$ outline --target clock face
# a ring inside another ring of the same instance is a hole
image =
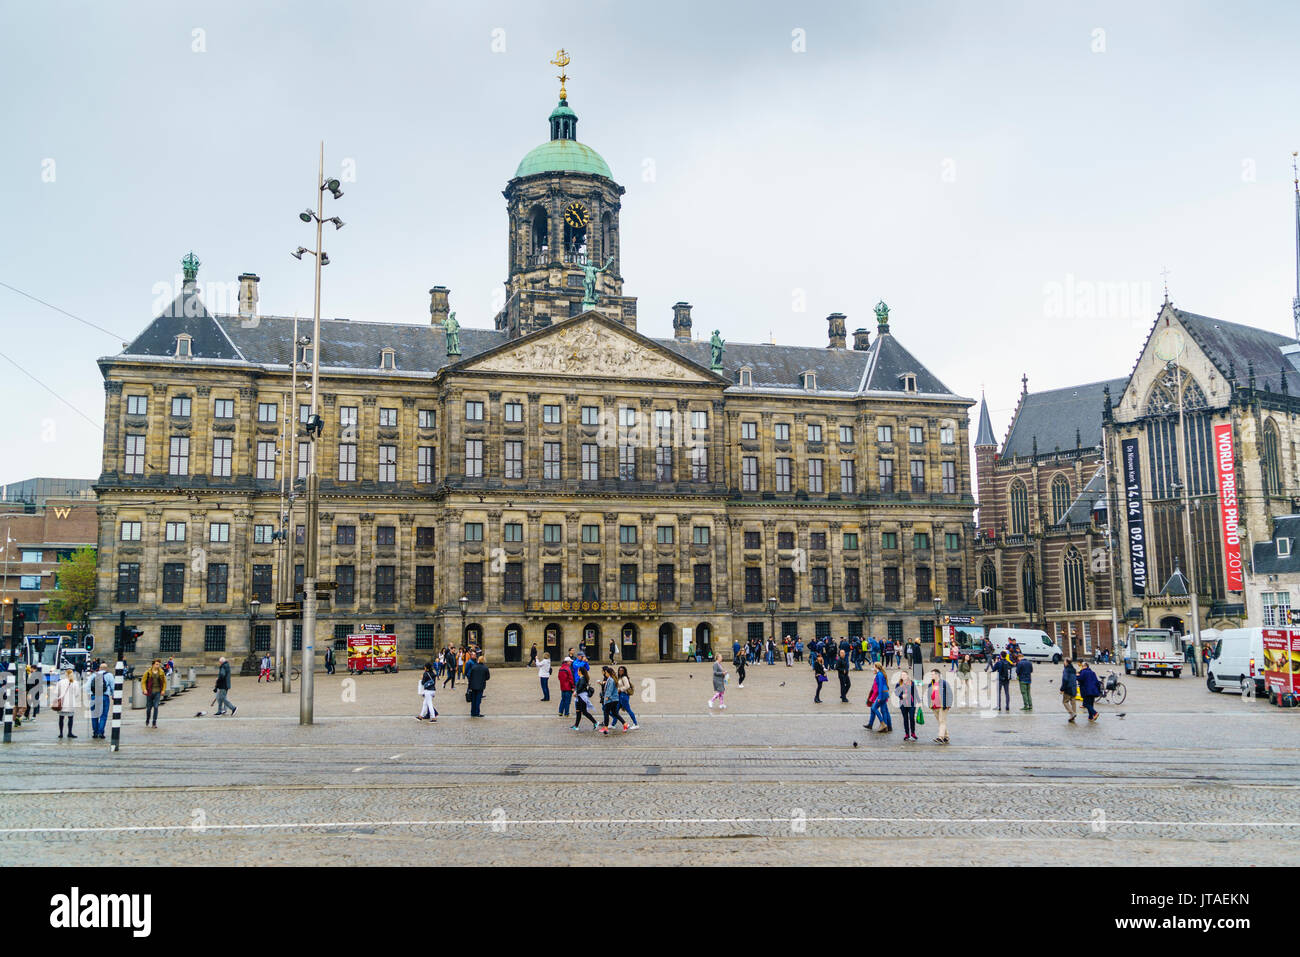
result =
[[[567,206],[565,212],[565,222],[570,226],[576,228],[584,228],[589,222],[590,217],[587,211],[580,203],[574,202]]]

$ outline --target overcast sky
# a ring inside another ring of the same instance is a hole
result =
[[[313,200],[319,140],[332,173],[356,175],[335,207],[348,226],[328,236],[323,315],[426,324],[429,286],[447,284],[462,325],[489,327],[506,266],[505,186],[526,151],[544,140],[558,85],[548,61],[565,46],[579,139],[600,151],[623,186],[622,263],[626,294],[639,297],[639,330],[669,336],[673,301],[693,302],[696,334],[719,328],[726,339],[824,345],[829,312],[874,330],[873,304],[888,301],[893,333],[953,390],[976,399],[985,388],[1000,440],[1026,372],[1031,390],[1127,375],[1161,300],[1162,268],[1180,308],[1290,333],[1295,259],[1291,151],[1300,147],[1298,4],[1098,3],[513,3],[21,3],[0,4],[0,215],[0,281],[108,331],[98,331],[0,285],[1,483],[33,476],[97,477],[101,466],[102,378],[94,360],[121,350],[151,319],[159,284],[178,281],[180,258],[192,248],[203,261],[200,283],[232,283],[243,270],[260,274],[263,313],[311,315],[312,267],[288,254],[313,236],[295,215]]]

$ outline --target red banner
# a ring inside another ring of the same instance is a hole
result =
[[[1214,425],[1213,434],[1219,497],[1227,590],[1239,592],[1243,590],[1243,571],[1240,542],[1238,490],[1231,424]]]

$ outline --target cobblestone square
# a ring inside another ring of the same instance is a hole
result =
[[[1102,706],[1098,723],[1069,725],[1056,692],[1059,668],[1037,667],[1033,711],[1003,713],[967,705],[950,716],[951,746],[934,744],[932,721],[919,729],[919,741],[864,730],[867,674],[854,672],[849,704],[840,704],[833,679],[816,705],[808,666],[750,666],[744,689],[731,676],[726,711],[709,709],[711,664],[632,664],[639,730],[603,737],[557,716],[558,690],[543,704],[533,670],[495,667],[479,720],[470,720],[462,684],[437,692],[438,722],[417,722],[417,671],[355,677],[317,675],[315,725],[298,725],[298,696],[245,677],[234,681],[235,717],[209,715],[211,678],[165,703],[157,731],[143,728],[143,710],[125,713],[121,752],[114,754],[78,719],[78,740],[59,740],[49,712],[14,732],[14,742],[0,750],[0,863],[84,864],[87,846],[123,864],[214,864],[575,864],[609,862],[656,865],[729,863],[856,864],[886,853],[935,863],[1112,865],[1289,864],[1300,862],[1300,759],[1293,745],[1297,714],[1231,694],[1211,694],[1200,679],[1128,678],[1124,706]],[[562,846],[555,839],[566,832],[581,837]]]

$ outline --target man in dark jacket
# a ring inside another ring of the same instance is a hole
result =
[[[335,674],[335,661],[333,647],[327,644],[324,654],[324,664],[327,674],[331,675]]]
[[[487,665],[477,660],[471,655],[466,677],[469,692],[471,696],[471,717],[481,717],[480,707],[486,683],[490,678],[490,670]]]
[[[995,661],[994,669],[997,679],[997,711],[1003,711],[1002,704],[1005,695],[1006,705],[1006,710],[1010,711],[1010,682],[1014,672],[1014,667],[1005,653]]]
[[[1063,704],[1069,716],[1068,721],[1072,724],[1075,720],[1077,711],[1076,704],[1076,695],[1078,691],[1078,683],[1077,674],[1071,659],[1067,658],[1063,662],[1063,669],[1060,690]]]
[[[225,710],[228,705],[230,716],[234,715],[237,709],[228,699],[227,694],[230,688],[231,672],[230,664],[225,657],[220,657],[219,662],[219,668],[214,690],[217,701],[217,709],[215,713],[218,716],[225,714]]]
[[[1033,668],[1032,662],[1021,654],[1016,662],[1015,669],[1019,683],[1022,696],[1022,710],[1029,711],[1033,710],[1031,690],[1031,679]]]
[[[847,695],[851,685],[849,673],[849,668],[850,664],[848,658],[847,650],[840,650],[835,666],[838,675],[841,698],[841,702],[847,703],[849,699]]]
[[[1090,722],[1095,721],[1098,715],[1094,707],[1094,702],[1101,694],[1101,688],[1096,674],[1092,671],[1087,662],[1083,662],[1077,676],[1080,693],[1085,707],[1088,712]]]

